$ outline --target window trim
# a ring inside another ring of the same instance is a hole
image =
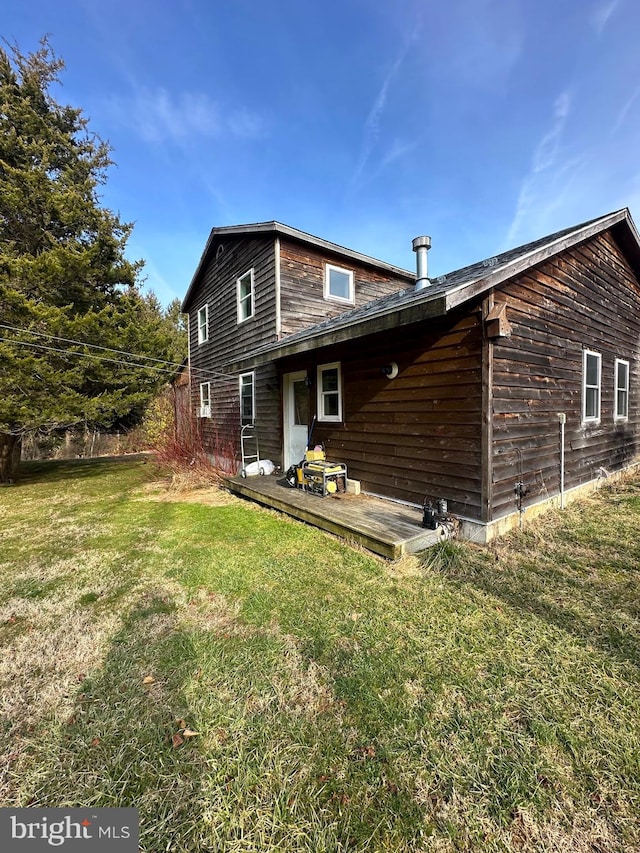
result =
[[[354,276],[353,270],[346,269],[333,264],[325,263],[324,288],[323,294],[325,300],[335,301],[345,304],[353,305],[355,301]],[[345,274],[349,277],[349,297],[347,298],[330,293],[330,275],[331,271],[336,271]]]
[[[237,278],[236,283],[237,307],[237,321],[238,325],[247,321],[255,316],[255,294],[254,269],[253,267]],[[248,295],[241,299],[241,282],[250,275],[250,290]],[[251,309],[251,313],[244,317],[241,316],[241,305],[250,298]]]
[[[614,369],[614,420],[619,421],[627,421],[629,413],[629,399],[630,377],[630,365],[628,360],[616,358]],[[618,371],[619,365],[624,365],[626,369],[626,382],[624,387],[619,387],[618,382]],[[624,391],[626,404],[624,413],[620,413],[618,409],[618,396],[620,391]]]
[[[211,382],[206,382],[204,383],[200,383],[200,403],[199,418],[211,418]]]
[[[252,411],[250,420],[246,423],[255,424],[256,418],[255,384],[255,371],[249,371],[239,375],[238,379],[239,383],[239,396],[240,418],[241,427],[242,426],[246,425],[242,407],[243,397],[242,393],[243,389],[243,379],[246,377],[251,377],[251,407]]]
[[[197,311],[197,331],[198,345],[201,345],[209,340],[209,328],[208,307],[208,303],[204,303],[206,304]],[[201,323],[201,315],[204,310],[204,323]]]
[[[582,424],[599,424],[601,419],[602,387],[602,356],[599,352],[583,349],[583,356],[582,395]],[[587,361],[589,356],[593,356],[597,358],[598,372],[597,381],[597,385],[587,385]],[[596,388],[597,392],[597,414],[587,416],[586,410],[587,396],[587,390]]]
[[[341,362],[333,362],[317,366],[316,378],[317,392],[317,418],[318,422],[333,423],[341,423],[343,420],[343,397]],[[338,411],[337,415],[326,415],[324,412],[324,394],[335,394],[335,391],[325,392],[322,389],[322,379],[323,371],[337,369],[337,379]]]

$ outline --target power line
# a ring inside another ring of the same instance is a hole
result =
[[[99,350],[123,355],[132,356],[141,360],[143,359],[177,367],[181,366],[181,363],[169,361],[148,356],[135,354],[125,351],[72,339],[65,338],[61,336],[48,333],[37,332],[30,329],[25,329],[0,323],[0,328],[4,329],[28,334],[39,337],[50,338],[64,342],[88,347]]]
[[[65,338],[61,336],[48,333],[42,333],[31,330],[0,323],[0,328],[39,337],[47,338],[102,351],[128,356],[134,359],[147,360],[169,366],[163,370],[168,373],[175,373],[176,369],[183,366],[183,362],[175,362],[107,347],[78,340]],[[151,369],[160,370],[149,365],[112,359],[105,357],[83,353],[77,353],[67,350],[48,348],[43,345],[30,344],[26,342],[22,342],[9,338],[0,338],[4,342],[19,344],[23,343],[34,348],[48,349],[53,352],[97,358],[119,364],[135,366]],[[190,365],[190,371],[217,379],[237,379],[236,375],[213,370],[194,367]]]
[[[50,347],[43,344],[20,341],[13,339],[0,336],[0,342],[4,342],[15,345],[27,347],[33,349],[59,353],[66,356],[76,356],[86,358],[91,358],[116,364],[127,367],[135,367],[167,374],[175,374],[174,370],[170,368],[157,367],[153,365],[143,364],[130,361],[119,360],[96,354],[76,352],[66,349]],[[219,376],[213,376],[213,379],[226,378],[231,378],[235,379],[238,377],[223,374]],[[208,375],[206,371],[200,371]]]
[[[120,360],[98,355],[97,354],[76,352],[59,348],[49,347],[42,344],[20,341],[4,337],[0,337],[0,342],[5,342],[14,345],[23,346],[44,351],[60,353],[67,356],[74,356],[97,359],[99,360],[126,366],[137,367],[164,373],[173,373],[174,371],[167,367],[164,368],[127,361]]]

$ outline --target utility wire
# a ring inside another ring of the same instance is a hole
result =
[[[76,345],[127,356],[135,359],[151,361],[167,365],[166,372],[175,373],[175,369],[183,366],[183,362],[175,362],[98,345],[47,333],[42,333],[0,323],[0,329],[8,330],[56,340]],[[72,355],[97,358],[119,364],[143,367],[159,370],[148,365],[138,363],[122,361],[85,353],[76,353],[66,350],[45,347],[41,345],[40,348]],[[218,379],[237,379],[236,375],[195,367],[190,365],[189,370],[193,372]],[[37,347],[38,345],[19,341],[9,338],[0,338],[4,342],[19,344],[23,343],[28,346]]]
[[[88,343],[72,339],[65,338],[61,336],[48,333],[37,332],[30,329],[25,329],[0,323],[0,329],[9,330],[28,334],[39,337],[52,338],[59,341],[88,347],[122,355],[132,356],[141,360],[148,360],[178,367],[181,366],[181,363],[169,361],[148,356],[142,355],[138,355],[125,351]]]
[[[42,344],[26,342],[0,336],[0,342],[5,342],[14,345],[22,346],[45,351],[60,353],[67,356],[75,356],[96,359],[121,365],[133,367],[138,367],[163,373],[173,373],[174,371],[167,367],[163,368],[129,361],[129,362],[89,353],[74,352],[69,350],[46,346]]]
[[[15,345],[27,347],[32,349],[41,350],[58,353],[68,356],[76,356],[86,358],[91,358],[116,364],[127,367],[135,367],[167,374],[174,374],[175,370],[168,367],[164,368],[130,361],[119,360],[96,354],[88,353],[76,352],[65,349],[50,347],[43,344],[20,341],[13,339],[0,336],[0,342],[4,342]],[[225,378],[238,378],[222,374],[214,377],[214,379]],[[206,374],[205,371],[198,371]]]

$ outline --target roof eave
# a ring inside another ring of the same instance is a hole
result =
[[[204,250],[202,254],[187,290],[180,309],[181,313],[187,313],[187,311],[191,297],[201,274],[208,259],[209,252],[215,236],[216,229],[214,227],[210,233]]]
[[[625,226],[640,263],[640,237],[628,210],[624,208],[590,223],[521,256],[486,275],[441,291],[438,295],[429,296],[428,291],[423,292],[426,298],[419,298],[404,305],[392,306],[332,329],[309,330],[309,335],[295,336],[295,340],[289,341],[285,340],[264,347],[227,366],[230,372],[249,369],[291,356],[319,349],[378,332],[441,316],[458,306],[539,264],[567,249],[617,225]],[[295,230],[277,223],[264,223],[261,227],[265,230],[271,225],[278,226],[280,232],[295,236]],[[213,229],[212,236],[222,231],[255,230],[256,226],[233,226],[223,229]]]
[[[230,372],[250,369],[291,356],[320,349],[402,326],[422,320],[442,316],[446,310],[446,304],[443,295],[427,300],[422,300],[385,312],[349,323],[336,329],[330,329],[289,342],[285,339],[277,343],[248,354],[243,358],[225,367]]]
[[[587,226],[522,256],[510,263],[503,266],[486,276],[458,286],[446,292],[446,312],[451,309],[547,260],[565,250],[584,241],[597,234],[622,222],[627,224],[638,245],[640,252],[640,238],[627,208],[597,220]]]

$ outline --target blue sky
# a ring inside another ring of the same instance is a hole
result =
[[[112,144],[115,163],[103,195],[104,203],[135,224],[128,255],[145,259],[147,282],[163,303],[184,295],[212,226],[275,220],[412,270],[411,238],[431,234],[430,274],[438,275],[543,235],[627,205],[640,218],[640,4],[633,0],[456,0],[429,3],[416,0],[270,0],[127,0],[4,1],[0,34],[29,53],[44,33],[66,64],[58,100],[84,108],[92,129]]]

